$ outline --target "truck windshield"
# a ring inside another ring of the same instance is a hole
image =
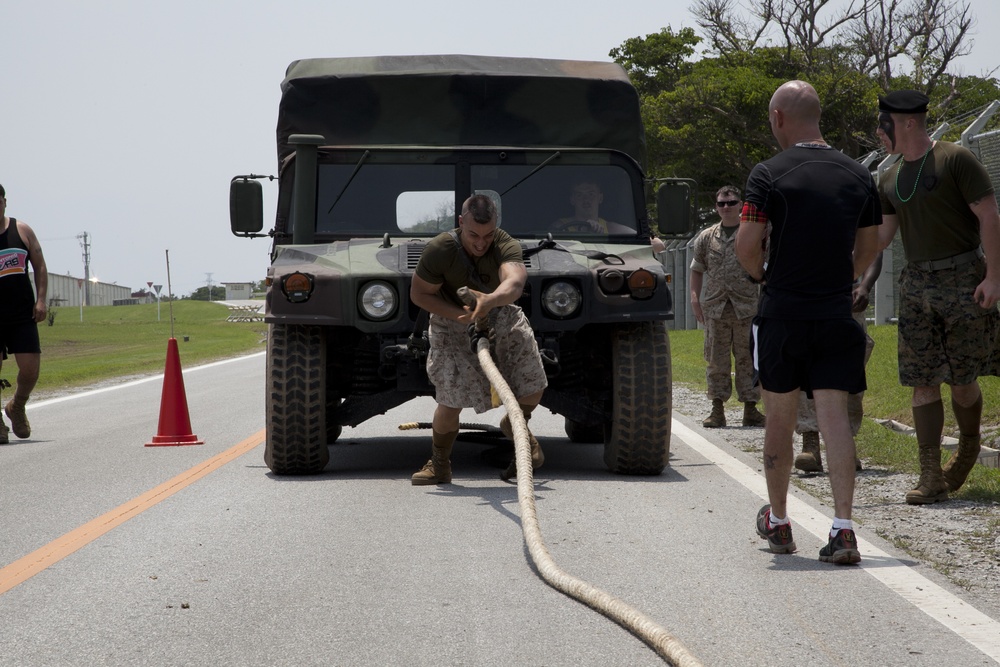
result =
[[[643,209],[636,201],[631,179],[625,169],[612,164],[566,165],[560,158],[525,178],[537,166],[529,164],[471,164],[466,163],[408,164],[367,163],[355,173],[355,164],[320,164],[317,200],[318,221],[317,232],[338,236],[379,236],[384,234],[431,237],[456,225],[456,194],[458,180],[469,183],[473,192],[487,194],[498,203],[499,226],[518,238],[542,238],[551,232],[554,236],[596,240],[613,236],[636,236]]]

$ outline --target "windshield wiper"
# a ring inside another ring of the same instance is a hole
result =
[[[531,171],[500,194],[501,198],[539,171],[549,163],[561,155],[560,151],[557,151],[542,162]]]
[[[362,165],[370,154],[370,150],[365,150],[365,151],[355,166],[351,174],[331,205],[326,214],[329,215],[337,204],[359,171]]]

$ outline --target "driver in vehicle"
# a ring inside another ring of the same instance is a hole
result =
[[[595,182],[581,182],[574,186],[569,200],[575,210],[572,216],[558,219],[553,225],[553,230],[574,233],[592,233],[607,234],[609,230],[608,222],[599,216],[599,208],[604,198],[602,190]]]

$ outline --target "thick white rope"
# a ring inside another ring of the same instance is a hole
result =
[[[523,535],[533,561],[544,581],[557,590],[589,606],[627,629],[643,641],[668,663],[677,667],[702,667],[702,663],[665,629],[642,612],[604,591],[561,570],[552,559],[543,540],[536,513],[532,466],[527,424],[516,398],[494,363],[490,354],[488,340],[480,337],[477,348],[477,357],[484,372],[502,400],[513,430],[517,471],[517,485]]]

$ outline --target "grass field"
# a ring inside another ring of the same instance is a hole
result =
[[[912,425],[910,402],[912,390],[899,384],[897,372],[897,329],[895,325],[880,325],[867,328],[876,344],[866,370],[868,389],[864,397],[866,419],[856,439],[859,454],[876,464],[904,471],[919,472],[916,442],[913,437],[897,433],[874,423],[871,419],[891,419]],[[705,365],[703,358],[704,334],[703,330],[678,330],[670,332],[673,363],[673,380],[700,391],[706,390]],[[973,500],[1000,501],[1000,470],[976,466],[964,487],[953,497]],[[1000,378],[984,377],[979,380],[984,399],[982,423],[984,440],[993,440],[1000,425]],[[943,401],[945,405],[945,435],[958,435],[950,403],[950,395],[946,385],[943,389]],[[730,399],[733,406],[737,404],[735,396]]]
[[[123,376],[164,372],[167,343],[171,335],[169,303],[160,303],[160,321],[157,321],[156,303],[132,306],[97,306],[84,308],[82,323],[79,308],[57,308],[53,326],[39,324],[42,353],[42,370],[35,392],[36,397]],[[183,367],[234,356],[264,349],[266,326],[263,322],[243,323],[227,322],[228,308],[218,303],[185,300],[173,302],[174,333]],[[13,383],[16,376],[16,364],[10,358],[3,366],[0,376]]]

